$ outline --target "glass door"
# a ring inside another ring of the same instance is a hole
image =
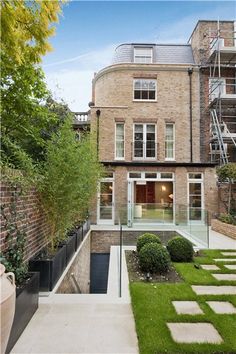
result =
[[[203,221],[203,199],[202,201],[203,196],[202,191],[202,183],[200,182],[189,182],[189,221],[194,221],[198,222]]]
[[[114,182],[110,180],[106,181],[107,180],[104,180],[100,182],[100,191],[98,199],[98,223],[103,224],[101,223],[106,223],[113,224],[114,220]]]

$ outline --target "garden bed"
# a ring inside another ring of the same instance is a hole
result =
[[[147,273],[144,272],[140,269],[139,264],[137,252],[133,251],[127,251],[125,252],[126,256],[126,260],[128,269],[129,279],[130,282],[147,282],[146,277]],[[150,274],[150,277],[149,282],[167,282],[172,283],[181,282],[182,280],[180,276],[177,272],[173,266],[171,266],[170,270],[165,274]]]

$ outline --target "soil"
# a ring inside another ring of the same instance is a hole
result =
[[[150,282],[152,283],[167,282],[171,283],[182,282],[183,280],[172,265],[171,266],[170,270],[166,273],[164,274],[160,274],[156,273],[150,274],[150,277],[148,281],[146,277],[148,273],[144,272],[140,269],[137,252],[135,251],[125,251],[127,265],[128,269],[129,279],[130,282]]]

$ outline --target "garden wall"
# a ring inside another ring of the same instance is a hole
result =
[[[91,233],[90,231],[80,246],[78,250],[74,260],[69,269],[66,269],[66,274],[58,288],[56,293],[77,293],[76,287],[71,277],[72,272],[76,280],[82,293],[90,293],[90,247],[91,241],[90,237]]]
[[[91,231],[91,253],[110,253],[110,247],[120,245],[120,231]],[[123,245],[131,245],[136,246],[138,236],[146,232],[144,231],[123,231]],[[177,235],[175,231],[145,231],[147,232],[157,234],[160,238],[165,246],[169,239]]]
[[[220,221],[216,219],[212,219],[212,230],[216,231],[217,232],[221,233],[232,238],[236,240],[236,226],[234,225],[228,224]]]
[[[6,237],[10,228],[15,226],[21,232],[25,232],[26,236],[25,260],[27,260],[36,254],[46,243],[46,236],[50,234],[50,229],[46,219],[46,216],[40,204],[39,197],[35,190],[33,188],[24,194],[21,193],[20,190],[6,184],[7,183],[1,183],[0,188],[1,214],[0,250],[5,251],[7,245],[6,241]]]

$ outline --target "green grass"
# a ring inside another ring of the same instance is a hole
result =
[[[236,285],[236,282],[220,282],[215,280],[211,275],[209,271],[196,269],[192,263],[175,263],[174,265],[185,281],[184,283],[168,284],[148,284],[137,282],[130,284],[132,303],[135,319],[140,351],[141,354],[160,354],[165,353],[169,354],[176,353],[236,353],[236,315],[216,315],[206,303],[207,300],[225,301],[229,301],[236,307],[236,296],[222,295],[213,296],[205,295],[198,296],[191,290],[191,284],[221,284]],[[223,338],[224,343],[219,345],[207,344],[178,344],[173,341],[167,326],[166,322],[211,322]],[[203,315],[177,315],[171,301],[176,300],[194,300],[198,302],[204,313]],[[219,258],[221,252],[215,251],[204,251],[203,257],[197,257],[195,262],[199,264],[213,264],[212,258]]]

